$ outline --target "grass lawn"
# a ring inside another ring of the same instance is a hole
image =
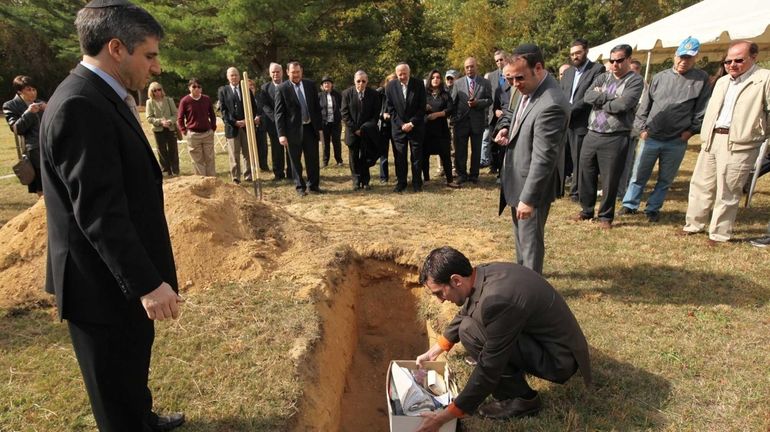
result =
[[[642,215],[619,218],[614,229],[602,232],[594,223],[572,223],[567,220],[578,208],[567,199],[554,202],[547,226],[545,276],[566,297],[590,343],[595,386],[587,391],[578,376],[563,386],[532,380],[544,399],[544,409],[538,417],[496,423],[473,418],[462,421],[464,431],[770,431],[770,280],[766,275],[770,254],[743,241],[764,234],[770,215],[770,180],[761,178],[752,208],[739,210],[735,242],[713,248],[706,247],[706,236],[676,237],[684,222],[688,185],[699,146],[692,143],[657,224],[649,224]],[[514,259],[509,213],[497,217],[498,192],[492,176],[485,173],[479,186],[449,191],[433,180],[422,194],[391,194],[392,185],[377,185],[367,194],[351,192],[347,166],[321,170],[322,187],[329,191],[326,195],[297,198],[291,184],[264,183],[265,202],[305,229],[308,242],[286,246],[260,280],[226,283],[191,291],[181,320],[158,324],[150,381],[158,410],[184,410],[190,419],[183,432],[317,430],[303,412],[323,406],[337,413],[340,398],[309,400],[336,364],[322,361],[351,340],[328,338],[335,324],[330,317],[356,272],[366,272],[365,258],[396,262],[403,267],[405,284],[415,290],[415,268],[431,248],[448,243],[466,253],[473,263]],[[0,431],[91,431],[95,428],[67,332],[49,308],[0,309]],[[4,223],[35,201],[15,179],[0,180],[0,223]],[[454,308],[418,291],[419,319],[440,331]],[[8,128],[0,128],[0,175],[8,173],[15,156]],[[457,347],[448,358],[462,385],[470,372]],[[309,271],[295,272],[292,266],[299,258],[322,263]],[[216,161],[221,180],[228,181],[226,156],[220,148]],[[191,174],[189,156],[181,152],[182,175]],[[384,295],[379,302],[380,308],[400,307]],[[311,285],[310,294],[298,295]]]

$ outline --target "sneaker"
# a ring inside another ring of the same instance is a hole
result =
[[[657,212],[647,212],[646,215],[648,222],[654,223],[658,222],[660,217],[659,212],[655,211]]]
[[[751,245],[759,248],[766,248],[770,247],[770,235],[764,237],[749,241]]]
[[[637,214],[638,210],[637,209],[633,209],[625,206],[622,206],[620,210],[616,213],[620,216]]]
[[[538,393],[532,399],[526,399],[519,397],[515,398],[489,402],[481,406],[478,410],[478,414],[482,417],[493,419],[503,419],[514,418],[537,415],[543,405]]]

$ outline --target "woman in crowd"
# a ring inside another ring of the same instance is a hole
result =
[[[29,193],[35,193],[42,197],[42,186],[40,174],[39,132],[41,119],[47,103],[37,98],[37,89],[30,77],[21,75],[14,77],[13,86],[16,96],[3,104],[3,111],[10,128],[15,134],[23,137],[25,142],[25,149],[27,157],[31,162],[35,172],[35,178],[28,186]]]
[[[216,116],[210,98],[202,93],[202,87],[196,78],[191,78],[188,83],[190,94],[183,97],[180,102],[177,118],[177,125],[187,139],[189,152],[193,163],[193,174],[207,176],[216,176],[215,164],[214,133],[216,129]]]
[[[157,148],[159,161],[163,172],[169,176],[179,175],[179,164],[176,128],[177,108],[172,98],[165,95],[163,87],[157,82],[153,82],[149,85],[148,92],[148,98],[146,104],[146,116],[148,121],[152,126]]]
[[[429,181],[429,160],[431,155],[438,154],[441,162],[448,187],[456,188],[460,185],[453,181],[452,169],[450,155],[450,134],[447,120],[453,111],[453,106],[450,94],[446,91],[441,73],[434,69],[428,75],[426,83],[426,91],[427,101],[425,123],[425,131],[422,166],[424,181]]]
[[[387,183],[389,179],[388,157],[389,149],[393,142],[390,120],[390,116],[387,110],[387,102],[385,92],[386,85],[391,81],[396,78],[395,74],[389,74],[382,82],[380,87],[376,89],[381,99],[380,122],[380,156],[379,160],[380,178],[380,183]]]

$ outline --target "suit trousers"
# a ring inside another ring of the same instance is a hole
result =
[[[370,171],[362,150],[362,146],[364,145],[362,137],[356,137],[353,143],[349,147],[349,163],[352,176],[353,186],[358,187],[370,184]]]
[[[288,155],[288,149],[280,144],[275,123],[265,116],[265,128],[270,141],[270,145],[273,171],[274,175],[276,179],[283,179],[289,177],[293,177],[292,175],[290,163]]]
[[[216,176],[215,161],[214,131],[210,130],[206,132],[198,132],[188,131],[187,137],[188,145],[188,150],[192,160],[193,170],[194,174],[206,176]]]
[[[333,123],[324,122],[323,127],[323,165],[327,166],[330,160],[330,144],[332,145],[334,154],[335,161],[339,164],[342,164],[341,147],[341,122],[331,122]]]
[[[247,137],[247,132],[245,128],[236,128],[237,134],[232,138],[227,138],[229,160],[231,179],[240,181],[241,175],[241,159],[243,159],[244,167],[243,176],[246,181],[251,181],[252,179],[251,163]]]
[[[152,321],[145,317],[116,324],[99,324],[68,321],[68,325],[74,350],[79,364],[96,423],[100,432],[152,432],[150,425],[157,421],[157,417],[152,412],[152,395],[148,385],[148,380],[151,352],[154,339],[154,326]]]
[[[469,179],[473,180],[477,180],[479,176],[480,166],[482,133],[473,133],[469,120],[466,119],[454,124],[454,137],[455,165],[459,180],[463,182]],[[470,170],[468,170],[468,142],[470,139]]]
[[[597,216],[599,220],[612,222],[614,218],[616,196],[620,179],[625,163],[629,145],[629,134],[603,134],[589,131],[584,140],[581,152],[579,166],[580,178],[579,183],[579,200],[582,207],[581,213],[586,219],[594,216],[594,208],[597,198],[598,180],[600,173],[602,180],[602,198]]]
[[[271,171],[268,163],[268,153],[267,136],[266,129],[263,125],[256,128],[255,133],[256,140],[258,169],[262,171]]]
[[[412,181],[412,185],[415,190],[422,189],[422,144],[421,140],[412,139],[410,136],[402,140],[394,140],[394,155],[397,180],[397,187],[405,188],[407,184],[408,169],[407,150],[409,150],[409,155],[411,163]]]
[[[629,146],[622,173],[621,173],[618,186],[617,199],[622,200],[625,195],[628,188],[633,168],[640,137],[636,136],[631,136],[629,140]]]
[[[390,123],[383,121],[380,127],[380,157],[378,162],[379,164],[379,175],[380,181],[385,182],[389,181],[389,168],[388,155],[392,145],[394,148],[393,152],[395,153],[395,142],[394,142]]]
[[[759,146],[746,151],[730,151],[728,135],[714,133],[709,151],[701,150],[696,163],[690,183],[688,206],[684,231],[693,232],[703,231],[708,223],[709,239],[723,242],[731,239],[734,225],[738,210],[743,187],[748,179],[759,153]],[[709,214],[713,206],[713,211],[709,222]]]
[[[539,207],[535,208],[532,214],[529,218],[520,220],[516,218],[516,209],[512,206],[513,236],[515,241],[516,255],[517,263],[533,270],[542,275],[545,251],[544,240],[544,229],[550,209],[551,203],[549,202]]]
[[[316,132],[311,123],[302,126],[300,141],[296,142],[291,139],[288,144],[289,157],[296,189],[304,191],[308,188],[311,190],[318,190],[320,177],[319,155],[319,151]],[[307,184],[302,175],[303,169],[301,158],[304,154],[307,176]]]
[[[524,396],[532,391],[525,378],[525,372],[549,381],[562,384],[575,374],[578,369],[578,364],[568,347],[553,343],[542,343],[525,333],[520,333],[512,345],[509,361],[502,373],[498,386],[491,394],[497,399],[502,400]],[[484,326],[479,321],[469,316],[465,316],[460,324],[459,331],[459,336],[463,346],[471,357],[479,361],[479,356],[488,340]]]
[[[172,174],[179,175],[179,164],[178,147],[176,133],[168,128],[164,128],[161,132],[153,132],[155,138],[159,162],[163,172],[170,175]]]
[[[579,184],[580,175],[579,166],[580,154],[585,134],[576,132],[574,129],[568,129],[568,145],[570,149],[570,153],[572,166],[572,182],[571,189],[569,192],[570,197],[578,198]]]

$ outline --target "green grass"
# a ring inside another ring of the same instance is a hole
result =
[[[761,178],[751,209],[740,208],[735,233],[737,241],[715,248],[706,248],[706,236],[677,237],[686,212],[688,183],[698,148],[690,145],[683,167],[665,204],[659,224],[648,224],[642,215],[619,218],[615,228],[606,233],[591,223],[572,223],[566,219],[577,211],[576,204],[561,199],[553,205],[546,231],[545,275],[564,296],[579,320],[591,347],[595,386],[586,390],[578,378],[562,386],[534,380],[533,384],[543,395],[545,406],[539,417],[507,422],[494,422],[471,418],[463,421],[465,431],[766,431],[770,426],[770,376],[767,351],[770,344],[770,280],[767,276],[768,251],[751,247],[744,239],[762,235],[770,218],[770,182]],[[301,405],[300,368],[288,354],[298,336],[313,340],[323,328],[313,305],[291,295],[304,287],[288,266],[267,271],[279,271],[281,278],[218,286],[191,293],[180,321],[158,324],[150,383],[160,410],[184,409],[191,420],[184,431],[283,431]],[[438,181],[429,183],[423,194],[392,195],[390,186],[377,185],[367,194],[349,192],[348,167],[322,169],[322,186],[331,193],[297,199],[290,184],[264,183],[265,200],[283,207],[313,230],[320,231],[328,245],[351,246],[364,255],[375,242],[389,244],[399,262],[415,265],[433,247],[448,243],[467,253],[473,262],[514,259],[509,213],[497,217],[497,193],[492,176],[483,175],[481,185],[447,192]],[[0,430],[93,430],[93,422],[66,331],[49,310],[0,310]],[[3,222],[29,205],[15,180],[0,182],[0,200]],[[453,306],[439,306],[426,295],[420,311],[440,330]],[[349,204],[366,196],[368,201],[394,210],[374,217]],[[449,358],[462,384],[470,373],[458,349]],[[0,157],[4,170],[9,142],[7,132],[0,127]],[[217,165],[225,181],[226,155],[218,154]],[[191,173],[188,156],[182,152],[182,173]],[[376,220],[376,229],[354,221]],[[384,299],[382,307],[396,307]]]

